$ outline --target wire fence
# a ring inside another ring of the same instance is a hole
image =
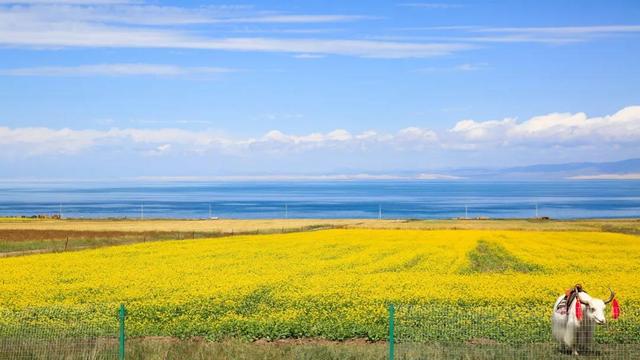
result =
[[[38,360],[61,359],[118,359],[121,343],[119,337],[119,319],[118,312],[114,309],[112,314],[96,316],[102,312],[89,309],[47,309],[29,309],[17,311],[4,310],[0,311],[0,359],[23,359]]]
[[[551,311],[537,306],[528,307],[514,306],[506,302],[498,306],[479,304],[438,304],[402,305],[390,306],[389,359],[566,359],[572,352],[553,340],[551,326]],[[621,319],[611,320],[605,325],[596,327],[592,344],[580,347],[580,354],[589,358],[608,359],[640,359],[640,341],[637,324]],[[638,312],[638,309],[626,309],[632,311]]]
[[[435,302],[431,304],[390,306],[388,323],[389,333],[388,354],[379,354],[372,358],[380,359],[384,358],[408,360],[415,359],[567,359],[572,353],[552,340],[551,325],[551,312],[537,307],[457,303],[445,304]],[[138,330],[131,348],[125,343],[125,320],[128,315],[123,305],[118,309],[110,311],[88,307],[80,309],[52,308],[14,311],[0,309],[0,359],[29,359],[38,360],[61,359],[116,359],[133,358],[145,358],[145,351],[149,350],[137,342],[147,334]],[[619,320],[609,320],[606,325],[596,327],[590,347],[580,349],[581,358],[612,359],[640,359],[640,328],[637,323],[622,316]],[[624,314],[631,319],[637,319],[640,313],[637,307],[627,306]],[[184,346],[196,346],[196,343],[184,342]]]

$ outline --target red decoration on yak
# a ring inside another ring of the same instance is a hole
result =
[[[581,321],[583,316],[581,303],[578,297],[576,296],[575,302],[576,304],[576,318]]]
[[[618,319],[620,314],[620,309],[618,301],[614,298],[612,302],[612,315],[613,319]]]

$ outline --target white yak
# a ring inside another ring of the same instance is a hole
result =
[[[596,324],[601,325],[606,324],[605,311],[606,304],[610,303],[615,298],[615,293],[610,289],[610,295],[609,299],[605,301],[592,297],[583,290],[579,284],[566,295],[561,295],[554,304],[552,319],[552,332],[553,336],[562,346],[571,351],[573,355],[578,355],[578,351],[588,350],[591,345]],[[576,304],[579,300],[581,311],[581,320]]]

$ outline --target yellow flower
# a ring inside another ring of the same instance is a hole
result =
[[[479,319],[488,325],[472,334],[489,338],[504,336],[501,326],[518,336],[542,341],[548,334],[548,321],[553,301],[568,287],[579,282],[595,297],[607,297],[607,285],[617,290],[624,314],[612,333],[638,335],[640,313],[632,307],[640,298],[637,276],[640,271],[640,240],[630,235],[590,232],[485,231],[461,230],[378,230],[350,229],[267,235],[146,243],[66,253],[37,255],[0,259],[0,327],[20,324],[18,313],[27,309],[37,314],[42,324],[59,327],[81,324],[109,328],[113,325],[118,304],[127,304],[129,334],[221,337],[236,336],[255,338],[318,336],[337,339],[352,337],[385,338],[387,322],[386,304],[398,304],[398,327],[406,337],[465,336],[460,329],[472,327]],[[496,253],[481,253],[489,263],[489,268],[475,268],[473,254],[480,244],[489,244],[488,249]],[[427,332],[425,322],[444,321],[455,316],[459,327],[448,324],[444,331]],[[418,304],[414,308],[402,307],[406,304]],[[522,268],[511,264],[527,264]]]

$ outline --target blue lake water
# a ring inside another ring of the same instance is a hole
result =
[[[118,217],[139,218],[144,211],[144,218],[205,218],[209,216],[209,205],[213,216],[224,218],[357,218],[378,218],[380,209],[383,218],[448,218],[465,216],[465,205],[470,217],[515,218],[534,217],[537,203],[539,215],[555,218],[640,217],[640,181],[561,181],[513,182],[437,181],[335,181],[331,182],[246,182],[204,183],[186,182],[157,183],[22,183],[0,183],[0,216],[15,215],[56,214],[61,210],[65,217],[83,218],[92,217]]]

